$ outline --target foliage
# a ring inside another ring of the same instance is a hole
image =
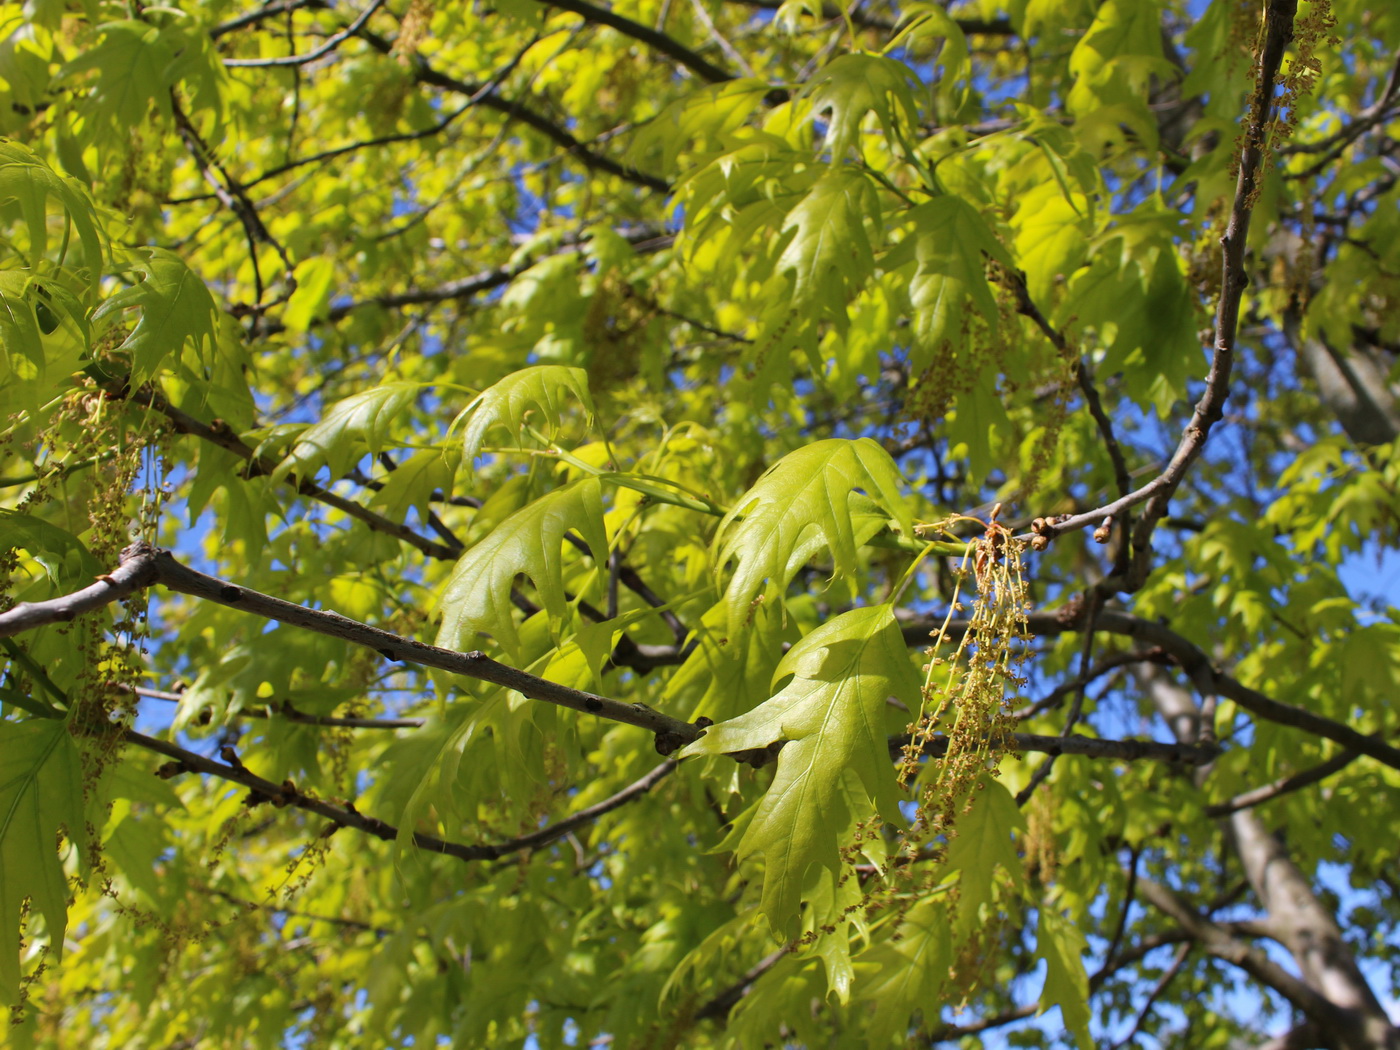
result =
[[[538,0],[138,4],[35,0],[0,6],[0,544],[8,597],[0,616],[0,987],[14,1045],[224,1046],[893,1046],[1008,1037],[1021,1046],[1400,1046],[1383,1004],[1396,998],[1399,639],[1393,609],[1356,568],[1394,545],[1400,520],[1400,230],[1400,14],[1352,0],[873,3],[842,8],[807,0]]]

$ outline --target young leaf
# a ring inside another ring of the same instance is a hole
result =
[[[996,300],[985,273],[988,260],[994,260],[1009,268],[1014,268],[1010,257],[982,216],[966,201],[954,195],[945,195],[911,209],[907,216],[914,228],[882,258],[881,268],[890,272],[913,262],[917,264],[909,285],[910,301],[915,311],[915,329],[926,348],[957,335],[970,303],[991,327],[996,325],[998,313]]]
[[[820,440],[790,453],[768,470],[722,520],[716,538],[716,567],[721,569],[735,558],[739,563],[724,594],[729,611],[728,629],[731,639],[742,627],[751,603],[768,584],[781,594],[801,566],[824,547],[831,551],[837,576],[855,571],[857,547],[879,531],[888,520],[868,511],[874,499],[883,513],[897,522],[904,536],[912,536],[912,517],[901,491],[902,480],[895,462],[881,446],[870,438]],[[869,499],[862,499],[859,490],[864,489]]]
[[[1039,908],[1039,923],[1036,954],[1047,962],[1046,982],[1041,996],[1040,1013],[1055,1005],[1060,1006],[1065,1027],[1072,1033],[1080,1050],[1089,1050],[1094,1044],[1089,1032],[1088,981],[1083,962],[1087,946],[1082,933],[1069,921],[1049,906]]]
[[[520,645],[513,618],[510,592],[518,575],[523,574],[531,580],[545,609],[556,621],[568,611],[562,575],[561,545],[565,531],[576,528],[598,558],[603,558],[608,548],[602,518],[601,483],[590,476],[545,495],[508,517],[459,559],[439,599],[444,618],[437,636],[437,645],[462,650],[478,636],[491,635],[513,657],[518,657]]]
[[[119,348],[132,354],[131,385],[137,386],[151,379],[167,356],[179,353],[188,340],[202,354],[206,346],[213,348],[217,338],[217,312],[213,299],[204,283],[179,256],[161,247],[135,249],[133,253],[139,261],[128,267],[128,273],[140,275],[135,282],[103,302],[93,314],[96,321],[129,308],[140,308],[141,314],[138,323]]]
[[[1075,81],[1066,100],[1070,112],[1085,114],[1101,107],[1119,107],[1146,111],[1147,86],[1151,77],[1176,78],[1178,71],[1163,57],[1160,4],[1154,0],[1108,0],[1098,8],[1092,25],[1075,46],[1069,60],[1069,70]],[[1156,149],[1155,121],[1143,121],[1153,129],[1149,148]]]
[[[65,220],[77,233],[82,250],[85,284],[89,294],[96,291],[104,258],[93,204],[85,191],[75,179],[57,174],[26,147],[14,142],[0,141],[0,218],[16,215],[22,220],[28,239],[27,252],[30,272],[38,260],[47,257],[49,232],[48,213],[49,198],[53,198],[62,210]]]
[[[792,307],[801,310],[818,309],[829,317],[839,331],[844,333],[850,324],[846,304],[874,272],[874,259],[865,224],[868,219],[878,224],[881,210],[869,178],[858,170],[842,166],[825,174],[787,215],[781,233],[794,232],[776,266],[780,273],[791,272],[793,278]]]
[[[8,943],[0,955],[0,1001],[15,1002],[20,976],[15,946],[22,902],[27,898],[46,921],[48,938],[58,956],[64,943],[69,888],[54,843],[61,827],[70,835],[82,834],[84,826],[80,759],[65,722],[49,718],[20,722],[0,721],[0,935]]]
[[[388,475],[381,490],[372,498],[371,503],[383,506],[387,515],[396,520],[402,520],[410,506],[416,508],[421,516],[426,516],[431,496],[436,490],[449,494],[461,459],[459,450],[453,448],[445,450],[423,449],[415,452]]]
[[[463,435],[464,457],[469,464],[477,457],[488,433],[495,427],[503,427],[517,435],[525,425],[528,411],[533,407],[540,411],[551,430],[557,430],[562,420],[567,394],[572,394],[582,405],[590,422],[594,411],[588,388],[587,373],[580,368],[557,365],[537,365],[514,372],[480,394],[462,412],[457,421],[467,420]]]
[[[161,29],[147,22],[133,19],[107,22],[99,27],[103,37],[96,46],[81,53],[59,71],[59,79],[65,79],[84,72],[92,72],[91,87],[87,93],[86,118],[92,125],[113,135],[145,123],[152,102],[167,120],[171,113],[170,89],[173,85],[166,77],[176,55]]]
[[[997,877],[996,868],[1001,867],[1013,884],[1020,885],[1023,880],[1022,864],[1011,837],[1012,830],[1024,830],[1025,822],[1009,791],[997,781],[984,775],[976,788],[971,810],[958,819],[955,834],[949,843],[945,867],[949,871],[960,871],[961,896],[958,903],[957,928],[964,931],[976,923],[979,907],[992,900]]]
[[[777,772],[736,850],[741,858],[761,852],[765,866],[761,909],[776,933],[784,934],[796,925],[808,866],[815,864],[838,872],[840,837],[849,828],[853,815],[840,789],[845,772],[854,770],[868,800],[889,820],[898,821],[896,779],[888,751],[885,708],[890,695],[912,699],[921,688],[890,605],[851,610],[832,618],[795,644],[778,666],[774,680],[793,674],[790,684],[754,710],[711,728],[682,754],[728,754],[788,741],[778,756]]]
[[[936,898],[925,898],[909,909],[900,923],[898,940],[883,940],[856,962],[857,978],[868,978],[870,983],[861,985],[863,993],[874,1000],[876,1007],[869,1034],[869,1047],[884,1047],[897,1038],[899,1044],[904,1046],[910,1017],[917,1010],[928,1010],[929,1004],[939,1002],[939,995],[948,979],[953,950],[946,901]]]
[[[412,404],[423,388],[420,383],[392,382],[363,391],[336,403],[327,411],[323,419],[303,432],[290,453],[276,469],[273,478],[278,481],[294,471],[299,478],[311,478],[323,463],[329,465],[331,478],[341,477],[361,456],[378,454],[386,445],[386,431]]]
[[[848,54],[839,56],[814,75],[808,84],[813,115],[818,116],[829,111],[828,139],[833,163],[844,162],[853,144],[860,154],[858,140],[861,124],[867,114],[874,113],[886,136],[895,138],[903,122],[904,128],[917,126],[919,116],[911,84],[918,81],[914,72],[901,62],[881,56],[866,54]]]

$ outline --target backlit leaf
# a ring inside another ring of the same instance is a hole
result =
[[[822,549],[831,551],[837,576],[855,571],[857,547],[892,519],[906,536],[912,536],[912,518],[901,489],[902,482],[896,465],[880,445],[867,437],[854,440],[836,439],[814,442],[790,454],[771,467],[735,505],[720,524],[716,539],[716,565],[722,568],[734,560],[739,561],[725,592],[731,638],[741,628],[751,602],[769,586],[780,594],[801,566]],[[879,509],[871,513],[870,499],[876,501]]]
[[[564,590],[561,547],[565,531],[576,529],[597,557],[608,549],[602,521],[601,483],[591,476],[550,492],[508,517],[459,559],[440,596],[443,620],[437,636],[437,645],[463,650],[481,636],[490,635],[512,656],[519,655],[520,641],[515,627],[510,593],[518,575],[529,577],[545,610],[558,621],[567,613],[567,599]]]
[[[84,827],[80,759],[65,722],[54,719],[38,719],[22,722],[0,721],[0,935],[8,944],[0,954],[0,1000],[14,1002],[20,978],[16,948],[21,905],[26,897],[46,922],[48,939],[56,956],[62,953],[67,915],[68,885],[55,846],[60,828],[70,836],[83,834]]]
[[[741,858],[757,853],[764,856],[764,879],[761,909],[775,932],[788,931],[796,922],[809,865],[819,865],[834,873],[839,869],[841,839],[859,813],[852,813],[839,787],[847,771],[856,773],[868,804],[890,820],[898,822],[896,780],[887,744],[886,701],[891,696],[913,699],[921,687],[889,605],[857,609],[834,617],[796,643],[775,670],[775,680],[794,675],[781,691],[750,712],[712,727],[682,754],[727,754],[787,741],[778,756],[776,775],[736,850]]]

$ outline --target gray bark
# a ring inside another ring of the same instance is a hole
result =
[[[1231,842],[1266,919],[1268,934],[1289,950],[1308,989],[1325,1001],[1326,1010],[1309,1009],[1309,1020],[1284,1036],[1264,1044],[1269,1047],[1317,1047],[1329,1050],[1400,1050],[1400,1029],[1393,1025],[1361,971],[1332,914],[1324,906],[1279,839],[1271,833],[1253,810],[1241,810],[1228,817]],[[1155,706],[1180,741],[1196,742],[1201,736],[1201,708],[1193,696],[1158,674],[1143,681]],[[1208,773],[1207,767],[1196,768],[1197,781]],[[1298,996],[1287,996],[1298,1005]]]
[[[1285,333],[1300,361],[1315,381],[1322,401],[1333,413],[1349,437],[1360,445],[1378,445],[1395,441],[1400,435],[1400,385],[1391,381],[1392,355],[1359,333],[1351,346],[1342,351],[1329,345],[1319,338],[1304,338],[1298,317],[1290,315],[1285,324]]]

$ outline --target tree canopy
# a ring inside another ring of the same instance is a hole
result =
[[[920,1047],[924,1046],[1399,1048],[1400,796],[1400,628],[1365,571],[1400,532],[1400,7],[1353,0],[859,0],[845,7],[814,0],[196,0],[175,4],[35,0],[0,5],[0,543],[7,596],[0,619],[0,986],[14,1046]]]

